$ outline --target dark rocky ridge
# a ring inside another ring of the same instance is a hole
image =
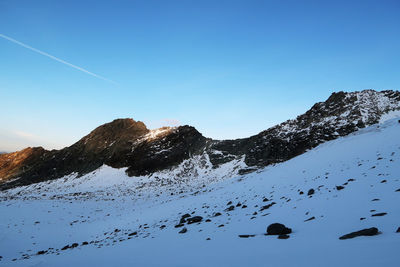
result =
[[[243,139],[222,141],[214,145],[215,149],[222,151],[228,154],[235,155],[246,154],[245,163],[250,166],[265,166],[270,164],[284,161],[301,154],[307,150],[311,149],[324,142],[332,140],[341,136],[345,136],[361,128],[377,123],[383,114],[390,111],[400,109],[400,92],[390,90],[379,92],[372,90],[363,90],[365,91],[348,93],[342,92],[334,93],[324,102],[317,103],[309,110],[306,113],[299,116],[294,120],[289,120],[283,123],[268,129],[254,136]]]
[[[317,103],[304,114],[248,138],[233,140],[216,141],[203,137],[194,127],[184,126],[173,128],[165,127],[151,132],[142,122],[129,119],[118,119],[98,127],[89,134],[71,146],[60,150],[54,150],[48,151],[40,147],[25,149],[17,152],[0,155],[0,190],[58,178],[72,173],[85,174],[95,170],[104,164],[117,168],[128,167],[127,172],[129,176],[147,175],[157,171],[171,168],[195,155],[207,154],[214,168],[222,164],[243,157],[250,171],[270,164],[284,161],[301,154],[326,141],[332,140],[349,134],[361,128],[378,122],[384,113],[394,110],[400,110],[400,91],[386,91],[378,92],[371,90],[365,90],[360,92],[347,93],[343,92],[334,93],[324,102]]]

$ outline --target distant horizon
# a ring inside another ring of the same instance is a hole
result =
[[[400,86],[400,15],[400,2],[394,0],[336,1],[332,2],[320,1],[215,1],[207,0],[198,2],[174,0],[124,1],[16,1],[0,1],[0,72],[0,98],[4,116],[0,116],[0,151],[16,151],[29,146],[42,146],[47,149],[58,149],[71,145],[100,125],[118,118],[131,118],[144,122],[150,130],[164,126],[191,125],[205,136],[215,139],[236,139],[250,136],[303,113],[315,103],[326,100],[333,91],[358,91],[369,88],[376,90],[398,90]]]

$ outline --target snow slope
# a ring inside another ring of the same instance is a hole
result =
[[[380,123],[361,130],[354,134],[325,143],[302,155],[285,162],[245,175],[228,178],[232,169],[244,163],[239,161],[232,165],[213,170],[199,166],[197,173],[184,178],[178,175],[180,169],[154,174],[150,177],[127,177],[122,169],[115,169],[105,166],[93,173],[77,178],[73,175],[56,180],[0,192],[0,266],[7,266],[189,266],[399,266],[397,256],[400,245],[400,233],[395,233],[400,224],[400,124],[397,118],[387,116]],[[263,235],[268,225],[278,221],[293,229],[289,239],[283,240]],[[381,235],[343,240],[337,239],[342,235],[369,227],[376,227],[381,231]],[[187,233],[179,234],[182,228],[174,228],[184,213],[202,216],[203,222],[186,225]],[[78,243],[78,247],[61,250],[64,246]],[[243,234],[255,234],[249,238],[238,238]],[[262,206],[277,203],[260,212]],[[315,189],[314,195],[308,196],[309,189]],[[371,216],[383,212],[388,214],[382,216]],[[38,251],[44,251],[44,255],[36,255]],[[206,165],[207,159],[198,158]],[[220,216],[214,217],[215,212],[221,212]],[[232,204],[235,209],[226,211]],[[337,186],[345,187],[338,191]],[[86,241],[90,244],[82,245]]]

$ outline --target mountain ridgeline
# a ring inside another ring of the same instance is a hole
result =
[[[324,102],[317,103],[309,110],[295,119],[289,120],[250,137],[241,139],[220,141],[206,138],[194,128],[190,126],[166,127],[154,130],[148,130],[144,123],[130,119],[118,119],[98,127],[89,134],[71,146],[58,150],[47,151],[41,147],[27,148],[17,152],[0,154],[0,186],[2,190],[58,178],[72,174],[82,175],[93,171],[105,164],[115,168],[127,167],[126,173],[130,176],[150,175],[155,172],[170,169],[195,156],[204,156],[211,164],[213,168],[217,168],[223,164],[236,160],[242,159],[247,167],[237,170],[238,174],[246,173],[271,164],[285,161],[319,145],[324,142],[345,136],[369,125],[378,123],[382,116],[391,111],[400,110],[400,92],[388,90],[379,92],[372,90],[365,90],[358,92],[342,92],[334,93]]]

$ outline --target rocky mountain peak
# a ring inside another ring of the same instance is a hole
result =
[[[179,177],[186,177],[191,174],[196,175],[199,162],[208,168],[216,169],[228,162],[235,173],[243,173],[295,157],[325,142],[347,135],[367,126],[379,122],[383,115],[391,111],[400,110],[400,91],[384,91],[364,90],[355,92],[341,92],[333,93],[326,101],[317,103],[309,110],[296,118],[279,124],[251,137],[234,140],[217,141],[206,138],[194,128],[190,126],[168,127],[152,130],[147,129],[144,123],[130,119],[118,119],[100,126],[71,146],[60,150],[47,151],[42,148],[28,149],[18,152],[0,155],[0,188],[8,188],[57,178],[74,173],[81,175],[94,171],[103,165],[119,168],[125,167],[127,175],[132,176],[151,175],[156,172],[163,171],[170,171],[183,163]]]
[[[130,118],[125,119],[117,119],[109,123],[104,124],[98,127],[86,136],[81,139],[76,145],[83,145],[87,150],[96,151],[102,150],[115,144],[125,144],[130,141],[135,140],[139,137],[146,134],[150,131],[143,122],[134,120]]]

